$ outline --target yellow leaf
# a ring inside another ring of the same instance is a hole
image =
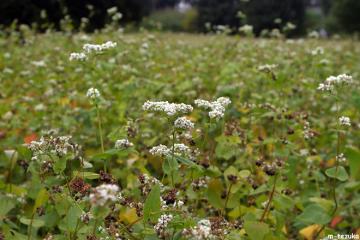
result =
[[[316,233],[321,229],[321,225],[317,224],[313,224],[313,225],[308,226],[304,228],[299,231],[300,235],[304,237],[304,239],[308,240],[312,240]]]
[[[70,101],[70,99],[66,97],[59,99],[58,101],[61,106],[64,106],[69,105]]]
[[[119,220],[124,222],[128,224],[135,222],[138,218],[137,214],[136,213],[136,209],[134,208],[130,208],[132,209],[126,209],[126,210],[119,213]]]

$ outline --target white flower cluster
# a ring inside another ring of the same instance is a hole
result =
[[[351,126],[351,122],[349,117],[341,116],[339,119],[340,124],[344,126]]]
[[[148,111],[163,112],[167,114],[168,116],[172,116],[178,114],[185,114],[191,112],[193,109],[194,108],[190,105],[189,105],[182,103],[179,104],[175,103],[170,103],[167,101],[157,101],[159,102],[146,101],[143,105],[143,110]]]
[[[311,55],[316,56],[316,55],[320,55],[324,54],[324,48],[322,47],[316,47],[315,49],[311,51]]]
[[[141,190],[143,195],[147,195],[151,190],[154,184],[155,185],[159,185],[160,187],[161,193],[164,189],[164,186],[157,178],[149,176],[146,174],[142,174],[139,178],[139,179],[141,183]]]
[[[190,235],[192,239],[201,240],[215,239],[214,238],[214,237],[211,233],[211,223],[210,221],[206,219],[203,219],[199,221],[196,226],[188,230],[186,228],[185,233],[186,235]]]
[[[155,156],[166,156],[170,155],[171,151],[167,146],[161,144],[159,145],[154,147],[149,151],[150,153],[151,154]]]
[[[346,158],[343,153],[340,153],[337,157],[336,155],[336,160],[340,162],[346,162],[347,159]]]
[[[118,149],[126,149],[133,146],[133,142],[132,144],[128,139],[120,139],[116,141],[115,144],[115,148]]]
[[[166,228],[171,221],[172,221],[173,217],[173,215],[169,214],[170,215],[164,214],[163,215],[162,214],[158,220],[157,224],[154,226],[154,230],[156,231],[158,235],[162,235],[166,229]]]
[[[108,41],[102,44],[84,44],[83,46],[83,50],[88,53],[97,52],[101,52],[105,50],[112,49],[110,48],[114,48],[118,45],[117,44],[116,42]]]
[[[70,54],[69,60],[72,61],[76,60],[80,61],[84,61],[88,59],[87,58],[86,54],[82,52],[80,53],[78,53],[74,52]]]
[[[115,48],[117,45],[117,43],[116,42],[108,41],[102,44],[84,44],[83,46],[83,50],[86,52],[78,52],[80,53],[75,52],[71,53],[69,57],[69,60],[72,61],[76,60],[79,61],[84,61],[88,59],[87,54],[89,54],[93,52],[103,52],[103,51],[111,48]]]
[[[335,76],[331,76],[326,79],[324,83],[320,83],[317,89],[323,91],[332,91],[336,85],[344,83],[344,84],[348,84],[352,83],[353,79],[352,76],[345,74],[340,74],[342,75]]]
[[[88,90],[86,94],[86,96],[92,100],[94,100],[99,99],[101,95],[100,94],[99,90],[95,88],[92,88],[88,89]]]
[[[202,177],[204,178],[200,178],[196,180],[194,180],[191,184],[191,186],[196,189],[205,188],[209,185],[208,184],[209,178],[207,177]]]
[[[151,148],[149,152],[151,154],[155,156],[162,156],[162,157],[171,155],[172,149],[171,149],[164,145],[161,144],[157,146]],[[177,155],[188,155],[191,153],[191,149],[187,146],[185,144],[179,143],[178,144],[174,144],[174,154]]]
[[[180,117],[176,119],[174,123],[175,128],[185,130],[189,130],[193,128],[194,128],[194,123],[189,120],[185,117]]]
[[[177,155],[188,155],[190,152],[191,151],[189,147],[184,144],[180,143],[178,144],[174,144],[174,153]]]
[[[270,72],[278,66],[275,64],[264,64],[266,65],[261,65],[257,67],[258,71],[265,72]]]
[[[304,137],[307,141],[308,140],[314,137],[315,135],[313,131],[311,130],[310,123],[307,121],[305,121],[303,131]]]
[[[313,38],[318,39],[320,36],[320,34],[316,31],[315,30],[309,33],[308,34],[308,38]]]
[[[33,141],[29,144],[27,145],[29,149],[33,152],[34,155],[33,160],[36,160],[40,155],[49,154],[55,154],[59,156],[63,156],[67,154],[71,151],[74,152],[77,150],[78,147],[79,146],[70,142],[71,138],[71,136],[62,136],[56,137],[50,136],[48,137],[41,137],[39,141]]]
[[[245,24],[246,25],[244,25],[239,28],[239,32],[241,32],[247,35],[253,34],[253,26]]]
[[[205,100],[199,99],[195,100],[195,105],[206,109],[210,109],[209,113],[208,113],[210,118],[218,120],[224,116],[225,111],[225,107],[229,105],[231,102],[231,100],[229,98],[225,97],[221,97],[216,100],[217,101],[210,102]]]
[[[89,195],[90,202],[94,205],[100,206],[104,206],[108,201],[115,202],[118,198],[119,188],[117,185],[113,184],[102,184],[94,189],[94,192]]]

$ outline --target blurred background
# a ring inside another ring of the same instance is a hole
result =
[[[231,34],[241,31],[246,32],[250,30],[257,36],[271,34],[275,28],[289,36],[301,36],[316,30],[320,35],[327,36],[334,34],[352,34],[360,32],[360,0],[0,0],[0,22],[1,28],[16,28],[23,24],[31,26],[38,31],[45,31],[49,29],[58,30],[76,31],[80,30],[88,32],[96,31],[114,23],[128,31],[137,31],[141,29],[161,31],[202,32],[219,31]]]

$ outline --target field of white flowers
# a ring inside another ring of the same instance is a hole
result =
[[[57,33],[35,34],[27,29],[0,36],[0,239],[29,240],[91,240],[220,239],[235,240],[322,239],[331,234],[360,234],[360,97],[359,90],[360,68],[360,42],[349,39],[258,39],[235,36],[144,33],[125,34],[116,32],[91,34],[71,34]]]

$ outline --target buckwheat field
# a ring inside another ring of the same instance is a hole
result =
[[[25,28],[0,38],[0,239],[29,240],[41,239],[48,240],[90,240],[221,239],[233,240],[322,239],[332,233],[360,233],[360,134],[359,109],[360,45],[358,41],[347,39],[324,40],[311,38],[296,39],[274,38],[265,39],[239,36],[156,33],[133,33],[105,32],[90,34],[43,33],[38,35]]]

